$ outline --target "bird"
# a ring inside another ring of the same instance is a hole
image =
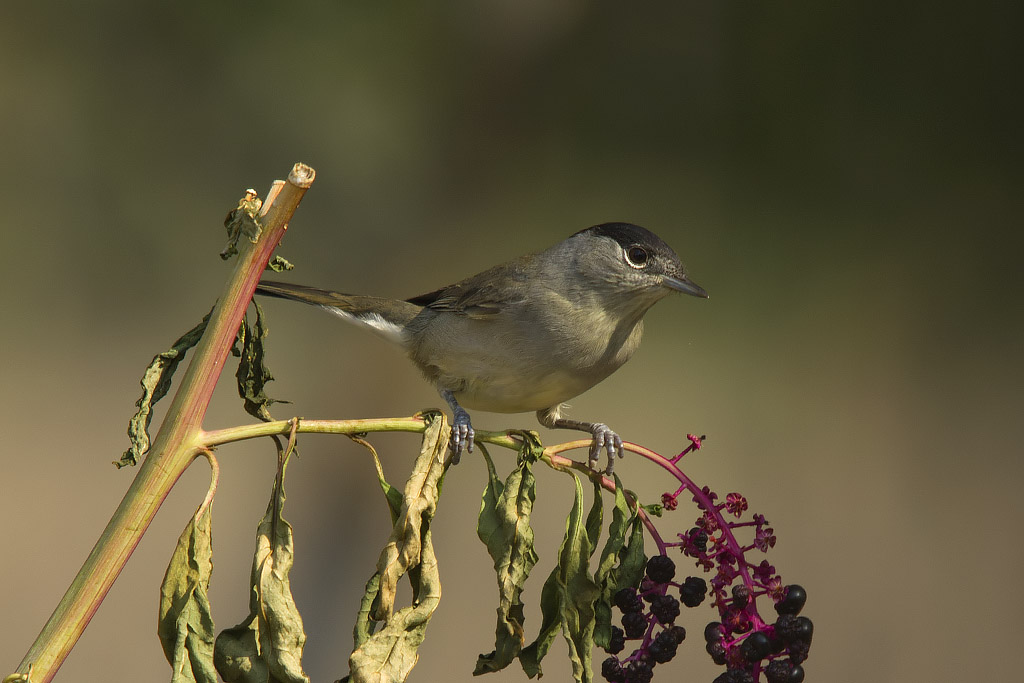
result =
[[[311,304],[399,345],[451,408],[453,416],[450,446],[453,464],[458,462],[463,451],[473,452],[475,432],[467,409],[501,413],[535,412],[539,423],[546,428],[579,430],[592,435],[587,464],[596,472],[602,451],[607,452],[609,473],[613,470],[614,458],[623,456],[622,438],[604,423],[564,418],[565,403],[601,382],[630,359],[641,342],[644,315],[655,303],[676,292],[707,299],[708,293],[690,279],[677,253],[655,233],[632,223],[608,222],[583,229],[541,252],[521,256],[450,285],[405,300],[343,293],[285,282],[260,281],[256,293]]]

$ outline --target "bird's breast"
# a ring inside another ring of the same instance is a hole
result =
[[[642,333],[641,320],[614,320],[604,315],[547,315],[521,311],[516,315],[498,315],[483,319],[439,312],[418,330],[410,355],[423,372],[441,388],[453,391],[460,404],[469,409],[508,413],[543,410],[567,401],[591,388],[624,364],[638,347]]]

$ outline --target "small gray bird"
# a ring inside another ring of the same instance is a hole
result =
[[[622,458],[622,439],[605,424],[565,419],[561,414],[562,404],[599,383],[630,359],[641,340],[644,314],[658,301],[676,291],[707,299],[707,292],[689,279],[677,254],[659,237],[640,226],[624,223],[606,223],[585,229],[542,252],[523,256],[436,291],[405,300],[346,294],[287,283],[262,281],[256,293],[314,304],[348,321],[364,325],[402,348],[454,411],[450,448],[456,463],[463,449],[473,451],[474,431],[466,408],[505,413],[535,411],[543,427],[582,430],[594,436],[588,458],[594,470],[602,449],[608,453],[608,472],[612,471],[615,454]]]

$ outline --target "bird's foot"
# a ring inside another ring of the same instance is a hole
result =
[[[624,455],[622,439],[604,423],[592,423],[589,430],[594,437],[589,452],[588,465],[593,471],[598,471],[598,463],[602,450],[607,451],[608,465],[604,472],[609,475],[613,475],[614,467],[614,462],[616,455],[621,459]]]
[[[461,454],[464,449],[469,452],[473,452],[475,432],[471,424],[470,415],[462,408],[458,406],[454,411],[450,441],[450,447],[452,454],[452,464],[458,464],[461,458]]]

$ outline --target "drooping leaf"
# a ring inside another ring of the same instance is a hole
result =
[[[567,643],[575,681],[587,683],[593,680],[591,660],[594,620],[593,606],[599,591],[589,572],[589,560],[592,550],[583,515],[583,489],[578,477],[572,473],[575,485],[574,503],[567,519],[566,531],[559,553],[558,562],[542,589],[542,626],[538,638],[520,652],[520,662],[529,677],[542,675],[541,661],[548,651],[560,626]]]
[[[626,544],[618,553],[618,565],[616,569],[616,577],[615,591],[628,587],[638,587],[642,579],[647,561],[644,551],[644,532],[642,520],[639,515],[639,509],[635,509],[631,522],[631,529],[629,539]]]
[[[586,522],[586,529],[591,555],[596,550],[599,540],[603,524],[603,490],[599,481],[595,480],[593,483],[594,489],[592,506],[588,515]]]
[[[353,631],[354,649],[359,649],[375,632],[379,623],[370,616],[376,611],[379,598],[380,574],[375,572],[370,578],[366,584]]]
[[[533,458],[520,457],[516,466],[503,483],[497,476],[493,462],[486,450],[482,449],[488,471],[488,480],[482,498],[477,531],[479,539],[484,542],[493,561],[498,583],[499,599],[494,652],[478,657],[474,675],[501,670],[516,659],[524,644],[524,605],[520,597],[525,583],[538,558],[534,548],[534,533],[530,522],[535,496],[535,480],[532,470]]]
[[[419,563],[421,548],[422,523],[432,518],[437,505],[437,485],[443,473],[443,458],[447,442],[440,436],[441,428],[447,426],[445,417],[437,413],[425,414],[427,421],[419,456],[414,464],[413,471],[405,486],[402,509],[388,541],[379,558],[377,568],[381,576],[381,604],[374,618],[378,620],[385,620],[392,612],[399,579],[413,566]]]
[[[612,598],[617,588],[617,581],[614,569],[619,558],[619,554],[625,544],[627,531],[631,514],[623,490],[622,481],[614,474],[616,488],[612,520],[609,526],[609,533],[601,554],[598,566],[594,574],[594,580],[600,591],[599,597],[595,603],[595,629],[594,633],[595,643],[601,647],[606,647],[610,644],[612,609]]]
[[[564,596],[564,588],[559,585],[560,566],[556,565],[548,576],[541,590],[540,602],[542,613],[541,624],[538,636],[535,640],[521,650],[519,657],[520,663],[528,677],[532,678],[542,675],[541,660],[545,657],[561,626]]]
[[[584,683],[588,683],[593,680],[591,663],[593,646],[594,612],[594,603],[600,593],[590,574],[589,563],[594,548],[584,527],[584,534],[576,530],[572,537],[572,544],[564,549],[559,562],[565,566],[566,596],[563,623],[563,634],[567,641],[575,680]],[[571,514],[574,518],[582,508],[583,492],[580,480],[576,479],[575,503]],[[595,505],[600,505],[600,498],[598,494]]]
[[[212,309],[202,321],[175,341],[169,350],[155,356],[147,368],[140,382],[143,388],[143,394],[136,403],[137,411],[130,419],[128,429],[130,447],[115,464],[119,468],[129,465],[134,466],[149,449],[151,444],[148,428],[152,420],[153,407],[169,390],[173,374],[189,349],[197,344],[205,331]]]
[[[274,255],[268,263],[266,268],[274,272],[280,272],[289,271],[294,269],[294,265],[279,255]]]
[[[349,659],[350,671],[348,678],[352,683],[386,683],[404,681],[418,659],[417,651],[425,635],[426,628],[440,598],[440,581],[430,533],[430,521],[434,514],[445,466],[443,460],[447,447],[449,430],[444,414],[424,413],[426,424],[420,452],[404,490],[400,512],[388,541],[380,554],[376,572],[367,584],[354,631],[355,648]],[[406,573],[413,583],[413,605],[395,611],[395,596],[398,582]]]
[[[285,401],[269,398],[265,391],[265,385],[274,379],[264,362],[265,356],[264,340],[267,335],[262,309],[254,299],[252,303],[255,311],[255,321],[251,329],[248,320],[244,319],[239,331],[240,360],[236,373],[238,392],[243,401],[244,409],[251,415],[265,421],[272,421],[268,408],[271,404]]]
[[[373,458],[378,477],[378,481],[387,502],[391,516],[392,525],[397,521],[403,502],[403,492],[391,484],[386,480],[380,460],[375,448],[367,441],[361,438],[352,436],[351,439],[365,448],[370,452]]]
[[[378,477],[378,481],[388,506],[392,525],[397,521],[400,514],[404,499],[402,491],[388,482],[385,477],[380,460],[375,448],[367,440],[354,436],[349,436],[352,440],[364,446],[372,454]],[[412,588],[415,601],[419,585],[418,566],[412,566],[407,575]],[[437,488],[439,497],[444,475],[438,482]]]
[[[259,213],[262,207],[262,201],[255,190],[249,189],[238,203],[237,207],[228,213],[224,222],[228,237],[228,243],[220,254],[221,258],[225,260],[238,253],[237,245],[240,238],[244,236],[254,244],[263,230],[258,219]]]
[[[425,529],[422,539],[419,565],[420,573],[419,600],[391,615],[381,628],[367,637],[349,658],[350,669],[349,680],[353,683],[400,683],[406,679],[418,660],[418,648],[422,644],[429,621],[439,602],[441,593],[437,564],[429,528]]]
[[[214,640],[215,633],[208,595],[209,582],[212,570],[211,521],[211,507],[207,504],[190,522],[180,536],[161,585],[158,633],[165,655],[172,668],[172,683],[217,683],[217,675],[213,662]]]
[[[242,623],[219,634],[215,642],[214,661],[218,672],[227,683],[310,683],[302,668],[301,658],[306,638],[301,617],[294,602],[290,587],[289,573],[293,563],[293,541],[291,525],[280,515],[285,501],[282,463],[267,510],[257,529],[257,545],[251,573],[250,614]]]

